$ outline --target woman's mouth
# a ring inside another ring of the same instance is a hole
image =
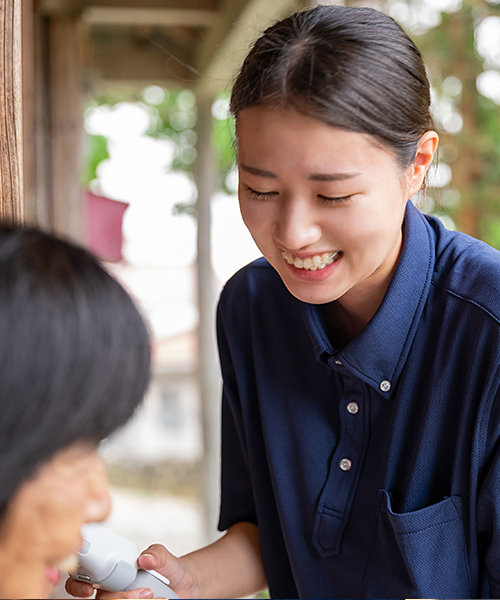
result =
[[[61,578],[61,573],[59,569],[54,566],[49,566],[45,568],[45,575],[46,579],[50,585],[51,587],[55,587],[58,583]]]
[[[72,572],[76,570],[78,566],[78,560],[76,554],[70,554],[65,558],[60,561],[56,564],[50,565],[45,568],[45,577],[47,581],[50,586],[51,590],[58,584],[62,576],[62,573],[68,573]]]
[[[327,279],[337,267],[338,263],[343,256],[343,252],[336,250],[306,257],[304,258],[295,256],[285,251],[282,251],[282,257],[291,273],[297,278],[305,282],[318,283]]]
[[[296,257],[286,251],[282,251],[282,257],[287,263],[294,266],[295,268],[313,271],[320,270],[331,264],[340,258],[341,254],[341,251],[336,251],[326,252],[320,255],[314,255],[303,259],[299,257]]]

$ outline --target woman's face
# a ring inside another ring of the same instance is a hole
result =
[[[39,598],[46,597],[59,580],[58,565],[73,555],[81,545],[80,527],[84,522],[104,520],[109,513],[110,503],[107,478],[100,457],[95,449],[82,444],[76,444],[62,451],[42,467],[36,476],[24,483],[10,503],[4,520],[0,526],[0,597],[5,598]]]
[[[277,110],[263,106],[244,109],[238,115],[239,202],[243,219],[261,252],[278,272],[290,292],[301,301],[318,304],[339,300],[347,310],[362,310],[364,304],[381,301],[398,259],[402,243],[402,224],[407,199],[419,189],[426,170],[405,172],[399,166],[393,154],[376,145],[368,135],[339,129],[290,109]]]

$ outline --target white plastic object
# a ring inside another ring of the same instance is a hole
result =
[[[81,527],[83,543],[77,555],[79,563],[78,570],[70,575],[80,581],[91,583],[94,587],[116,592],[121,591],[127,591],[144,587],[151,588],[155,595],[171,599],[177,599],[178,597],[169,586],[170,580],[153,570],[148,571],[138,568],[137,561],[140,553],[137,545],[97,523],[87,523]]]

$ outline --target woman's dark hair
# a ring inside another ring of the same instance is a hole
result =
[[[421,55],[414,43],[391,17],[373,9],[335,6],[318,6],[290,16],[268,28],[255,43],[245,59],[233,87],[231,99],[231,111],[236,118],[241,110],[251,106],[264,105],[277,108],[291,108],[333,126],[357,132],[369,134],[394,153],[403,169],[414,160],[418,139],[434,126],[430,112],[430,89]]]
[[[38,231],[0,225],[0,519],[21,484],[57,453],[76,442],[97,443],[127,421],[141,400],[148,384],[150,367],[150,341],[146,326],[132,300],[118,282],[112,278],[90,253],[74,245]]]

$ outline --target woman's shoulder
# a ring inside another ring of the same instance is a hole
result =
[[[434,232],[436,243],[435,265],[432,283],[439,288],[467,301],[475,303],[500,319],[500,252],[482,241],[463,233],[446,229],[436,217],[426,217]]]
[[[225,315],[226,318],[233,318],[239,321],[244,318],[250,313],[254,314],[259,319],[265,315],[269,316],[286,313],[296,314],[302,303],[291,295],[279,275],[266,259],[262,257],[248,264],[234,274],[227,282],[222,289],[219,300],[219,313]]]
[[[260,290],[270,287],[282,287],[281,280],[275,270],[263,256],[244,266],[235,273],[224,285],[221,294],[221,299],[229,296],[233,297],[251,294],[253,295],[258,294]]]

